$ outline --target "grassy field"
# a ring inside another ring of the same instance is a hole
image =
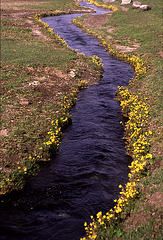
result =
[[[65,10],[63,11],[70,9],[78,9],[80,8],[75,5],[75,1],[71,0],[44,0],[46,1],[38,0],[34,1],[34,0],[25,1],[17,0],[13,2],[14,1],[8,0],[2,0],[2,9],[8,12],[9,11],[26,11],[35,10],[40,12],[40,10],[46,11],[46,10],[50,11],[51,10]]]
[[[90,59],[72,52],[54,36],[49,33],[46,27],[37,22],[33,17],[36,13],[50,13],[56,10],[66,11],[70,9],[80,9],[73,0],[33,1],[13,1],[9,0],[2,2],[2,33],[1,37],[2,47],[1,100],[2,104],[1,117],[2,128],[0,133],[2,142],[1,146],[1,194],[22,187],[27,177],[37,172],[39,167],[39,160],[44,161],[49,159],[49,148],[42,149],[42,146],[47,147],[49,140],[47,132],[53,127],[53,133],[59,131],[59,135],[69,120],[68,112],[76,97],[79,87],[85,86],[83,80],[87,80],[89,84],[97,82],[101,75],[97,73],[98,67]],[[105,240],[110,239],[162,239],[161,224],[162,201],[163,197],[162,190],[162,106],[162,62],[163,52],[161,47],[162,39],[162,0],[142,0],[141,2],[152,7],[150,11],[141,12],[137,9],[132,9],[131,5],[121,6],[121,1],[117,0],[113,5],[118,7],[118,11],[102,16],[85,16],[80,21],[103,38],[109,44],[120,52],[125,52],[130,58],[134,55],[142,59],[147,69],[147,73],[136,80],[128,88],[129,92],[138,98],[138,103],[145,102],[149,110],[147,130],[153,132],[149,137],[150,145],[147,152],[154,157],[148,163],[141,176],[138,186],[139,193],[129,204],[120,216],[113,220],[111,225],[105,228],[101,224],[95,238],[87,236],[87,239]],[[53,147],[55,151],[60,140],[55,135],[56,141]],[[103,0],[97,0],[98,3],[103,4]],[[52,122],[58,121],[55,127]],[[75,78],[70,74],[75,72]],[[101,219],[100,213],[97,219]]]

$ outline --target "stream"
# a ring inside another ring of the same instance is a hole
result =
[[[118,101],[115,100],[115,92],[119,85],[127,85],[129,81],[134,75],[134,71],[129,64],[125,63],[114,58],[99,44],[98,40],[82,32],[81,29],[71,24],[71,20],[83,14],[72,14],[60,16],[50,17],[42,19],[45,22],[60,36],[66,41],[71,48],[76,49],[88,56],[98,55],[102,60],[104,70],[102,78],[97,85],[93,85],[80,92],[75,107],[71,110],[72,120],[72,124],[68,127],[61,143],[58,155],[43,167],[38,175],[25,185],[24,190],[8,195],[0,201],[0,240],[78,240],[85,235],[84,224],[85,221],[90,222],[90,215],[96,215],[100,210],[104,213],[114,206],[114,199],[118,197],[119,193],[119,184],[125,184],[128,179],[128,166],[131,160],[126,153],[123,137],[124,132],[123,127],[120,123],[122,119],[121,109]],[[96,14],[105,14],[109,11],[91,5],[86,2],[81,2],[80,6],[88,6],[96,10]]]

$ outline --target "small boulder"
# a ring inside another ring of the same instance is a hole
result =
[[[151,9],[151,7],[147,5],[141,5],[140,8],[141,11],[146,11]]]
[[[131,0],[122,0],[121,6],[122,5],[124,5],[129,4],[133,1]]]
[[[140,2],[136,1],[134,1],[132,5],[132,8],[140,8],[140,7],[142,4]]]
[[[74,78],[76,76],[75,71],[76,70],[71,70],[70,73],[70,77]]]

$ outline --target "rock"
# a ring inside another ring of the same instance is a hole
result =
[[[76,76],[75,71],[76,70],[71,70],[70,72],[70,76],[73,78]]]
[[[132,5],[132,8],[140,8],[140,7],[142,4],[140,2],[136,1],[134,1]]]
[[[29,82],[29,86],[37,86],[41,83],[38,81],[34,81],[30,83]]]
[[[4,129],[0,130],[0,136],[8,136],[8,130],[7,129]],[[1,168],[0,170],[2,170]]]
[[[24,98],[21,98],[19,101],[20,104],[23,105],[30,105],[32,103],[30,101]]]
[[[151,7],[147,5],[141,5],[140,8],[141,11],[146,11],[151,9]]]
[[[122,5],[124,5],[129,4],[133,1],[131,0],[122,0],[121,6]]]

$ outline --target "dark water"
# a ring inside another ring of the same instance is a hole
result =
[[[134,74],[134,72],[129,65],[113,58],[106,52],[104,48],[98,45],[98,41],[92,37],[81,32],[80,29],[70,23],[73,18],[80,14],[53,17],[42,19],[46,22],[61,36],[68,42],[68,45],[74,49],[78,49],[88,55],[96,55],[101,58],[104,65],[104,72],[103,77],[97,85],[90,86],[85,90],[80,93],[76,105],[71,112],[73,117],[72,125],[67,130],[65,136],[60,146],[59,155],[43,168],[36,178],[30,181],[22,191],[12,194],[1,200],[0,209],[0,239],[25,240],[79,240],[84,234],[84,230],[83,223],[90,220],[89,216],[94,215],[99,211],[107,212],[113,205],[113,200],[118,197],[119,190],[118,185],[126,183],[127,179],[129,159],[126,154],[123,138],[123,129],[119,122],[122,120],[121,110],[119,104],[115,99],[115,92],[118,85],[126,85]],[[107,11],[99,9],[97,13],[101,14]]]

